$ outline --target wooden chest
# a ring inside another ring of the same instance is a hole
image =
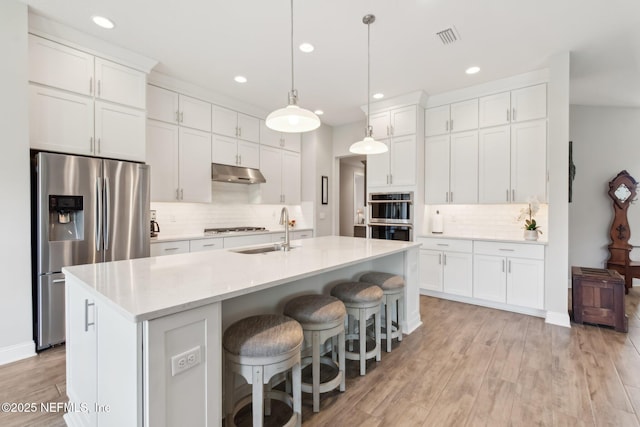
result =
[[[584,322],[613,326],[618,332],[628,332],[628,321],[626,316],[624,299],[625,293],[625,280],[618,272],[611,270],[581,267],[572,267],[572,297],[574,321],[580,324]]]

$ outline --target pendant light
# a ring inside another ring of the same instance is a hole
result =
[[[301,108],[297,105],[298,95],[297,91],[294,87],[294,64],[293,57],[294,53],[293,40],[293,0],[291,0],[291,90],[288,95],[288,106],[274,111],[269,114],[266,119],[266,126],[271,129],[281,132],[294,133],[311,131],[317,129],[321,124],[320,120],[317,115],[308,110]]]
[[[367,79],[367,124],[365,130],[365,136],[363,140],[354,143],[350,146],[349,151],[356,154],[380,154],[388,151],[387,145],[373,138],[373,131],[369,121],[370,115],[370,45],[370,25],[375,22],[375,16],[370,14],[364,16],[362,20],[367,26],[368,53],[367,54],[367,68],[368,72]]]

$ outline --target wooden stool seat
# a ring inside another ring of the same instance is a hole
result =
[[[270,399],[281,400],[292,408],[293,413],[285,426],[301,426],[301,368],[300,351],[303,340],[303,331],[301,325],[290,317],[279,315],[258,315],[239,320],[225,330],[222,341],[225,359],[225,400],[226,426],[235,426],[234,419],[240,409],[252,401],[253,427],[261,427],[263,423],[263,413],[270,414]],[[268,381],[277,374],[292,370],[293,386],[293,397],[281,391],[272,391]],[[235,400],[235,374],[241,375],[252,387],[252,393]],[[268,384],[268,392],[264,391],[264,384]],[[267,400],[267,405],[264,409],[265,396]]]
[[[404,317],[404,294],[405,284],[403,276],[382,272],[369,272],[360,277],[360,281],[374,284],[378,286],[382,289],[384,294],[382,304],[385,318],[384,323],[385,326],[381,333],[381,338],[386,340],[386,352],[392,352],[392,339],[397,338],[399,342],[403,339],[402,325],[402,321]],[[395,312],[395,321],[394,318],[394,310]]]
[[[373,284],[362,282],[346,282],[336,285],[331,291],[331,295],[340,299],[344,304],[347,312],[348,324],[348,328],[346,336],[346,341],[350,342],[349,350],[345,352],[345,357],[350,360],[360,360],[360,375],[365,375],[366,371],[366,360],[370,359],[375,357],[376,361],[381,361],[380,342],[380,308],[384,294],[382,289],[378,286]],[[366,332],[368,318],[373,318],[374,328],[374,348],[368,352],[366,350],[367,333]],[[359,340],[359,353],[353,352],[353,340]],[[356,322],[358,326],[358,332],[356,332]]]
[[[312,393],[313,401],[313,412],[319,412],[320,406],[320,394],[333,390],[338,387],[342,393],[345,389],[345,377],[344,373],[345,357],[345,319],[347,314],[345,306],[338,298],[325,295],[303,295],[290,301],[285,305],[284,314],[298,321],[302,326],[305,340],[310,346],[303,350],[303,355],[307,350],[311,350],[311,357],[302,357],[302,369],[311,362],[312,368],[312,383],[302,382],[302,392]],[[320,370],[321,364],[329,365],[339,371],[334,378],[324,382],[320,383]],[[324,344],[330,337],[332,341],[332,357],[321,357],[321,350]],[[334,352],[337,344],[337,360]]]

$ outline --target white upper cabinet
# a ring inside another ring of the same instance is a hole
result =
[[[520,122],[538,119],[546,117],[547,113],[547,84],[540,84],[538,85],[501,93],[480,98],[479,110],[480,114],[479,127],[484,127],[497,126],[511,123]]]
[[[450,153],[449,146],[449,135],[441,135],[425,138],[425,203],[430,204],[444,204],[449,202],[449,157]]]
[[[411,186],[416,184],[417,159],[416,156],[416,139],[415,135],[404,135],[406,136],[395,137],[391,139],[390,174],[390,184],[396,186]]]
[[[455,132],[471,130],[478,128],[478,98],[438,107],[430,108],[425,110],[425,136],[431,136]]]
[[[143,73],[128,67],[100,58],[95,58],[95,77],[96,83],[95,94],[97,98],[116,103],[132,106],[139,109],[145,109],[146,101],[146,75]]]
[[[260,155],[261,171],[266,179],[266,183],[259,184],[260,188],[261,202],[265,204],[274,204],[285,203],[289,205],[295,204],[299,204],[301,199],[301,166],[299,153],[262,145],[260,148]]]
[[[374,138],[383,139],[390,137],[408,135],[416,133],[416,125],[417,121],[416,114],[416,105],[403,107],[392,109],[388,111],[381,112],[370,115],[370,124],[372,127]]]
[[[390,150],[384,153],[373,155],[367,155],[367,185],[371,187],[382,187],[387,186],[390,184],[389,180],[391,163],[390,156]],[[389,146],[389,140],[382,140],[381,142]]]
[[[215,105],[212,106],[212,132],[218,134],[226,136],[234,137],[245,140],[258,143],[260,140],[260,123],[259,119],[248,115]]]
[[[180,201],[205,202],[211,202],[211,134],[206,132],[188,128],[180,127],[179,134],[180,140],[179,163],[180,187]]]
[[[511,176],[512,202],[524,203],[534,196],[539,201],[546,201],[546,136],[547,132],[546,125],[546,120],[540,120],[511,125]]]
[[[511,201],[510,177],[510,126],[501,126],[479,130],[479,203],[507,203]]]
[[[207,102],[152,85],[148,85],[147,98],[147,102],[148,118],[176,124],[204,131],[211,132],[211,104]]]
[[[95,106],[95,144],[94,155],[101,157],[139,161],[145,161],[145,144],[139,141],[145,141],[145,115],[144,111],[119,105],[96,101]]]
[[[295,205],[300,204],[301,200],[301,157],[299,153],[291,152],[286,150],[282,150],[282,189],[283,197],[282,202],[291,205]]]
[[[264,120],[260,120],[260,144],[269,146],[282,148],[290,151],[301,152],[301,135],[298,133],[283,133],[275,131],[267,127]]]
[[[211,159],[213,163],[218,163],[236,166],[242,166],[257,169],[260,165],[259,144],[247,141],[239,140],[235,138],[214,134],[212,136],[212,155]]]

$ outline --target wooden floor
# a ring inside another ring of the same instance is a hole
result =
[[[356,362],[349,362],[346,393],[333,392],[323,395],[320,414],[312,413],[310,395],[304,395],[303,420],[305,426],[615,426],[640,426],[640,289],[632,289],[626,300],[626,310],[629,317],[629,334],[618,333],[606,327],[573,325],[570,329],[545,324],[543,319],[421,296],[421,312],[424,325],[394,347],[393,353],[383,353],[381,362],[368,364],[366,377],[359,377]],[[0,367],[0,402],[56,402],[65,400],[64,347],[42,353],[37,357]],[[60,413],[37,413],[31,414],[0,414],[0,426],[64,426]]]

